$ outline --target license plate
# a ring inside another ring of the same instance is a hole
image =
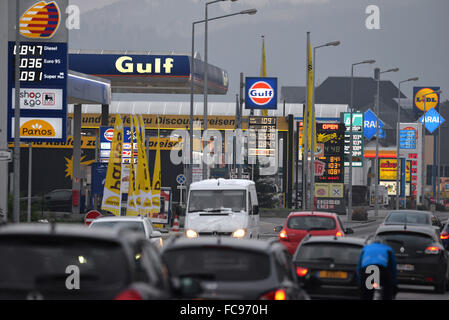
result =
[[[397,264],[397,270],[400,271],[414,271],[414,265],[408,264]]]
[[[322,278],[341,279],[346,279],[348,276],[347,272],[337,271],[320,271],[319,273],[319,277]]]

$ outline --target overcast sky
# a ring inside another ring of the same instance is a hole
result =
[[[384,74],[382,79],[391,79],[396,85],[400,80],[420,76],[420,82],[403,84],[404,92],[408,97],[412,96],[413,86],[441,86],[443,101],[449,98],[449,18],[449,0],[239,0],[235,2],[226,2],[209,5],[209,18],[251,8],[259,10],[255,16],[240,15],[209,23],[209,62],[228,71],[230,76],[229,90],[227,96],[210,96],[209,101],[235,101],[235,95],[238,91],[240,71],[247,76],[259,76],[261,60],[261,35],[265,35],[266,43],[267,75],[277,77],[281,86],[305,85],[306,42],[306,32],[311,31],[312,47],[331,41],[340,40],[341,46],[318,49],[317,54],[317,82],[321,82],[329,76],[349,76],[352,63],[371,58],[378,60],[376,64],[359,66],[355,71],[358,76],[372,76],[374,67],[378,66],[383,70],[399,66],[400,72]],[[70,4],[78,5],[81,11],[80,29],[70,31],[70,49],[98,49],[176,51],[189,53],[191,49],[191,26],[193,21],[204,19],[205,0],[69,0]],[[369,5],[377,5],[380,10],[380,30],[368,30],[364,24],[369,15],[364,12]],[[188,95],[148,95],[148,99],[173,101],[179,100],[189,101]],[[196,48],[204,58],[204,28],[198,26],[195,39]]]

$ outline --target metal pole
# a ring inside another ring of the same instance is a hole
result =
[[[399,181],[400,169],[399,171],[400,161],[399,163],[400,157],[399,155],[400,151],[400,115],[401,111],[400,108],[401,90],[400,90],[402,82],[399,82],[398,93],[398,106],[397,111],[398,115],[397,126],[397,133],[396,138],[397,140],[396,145],[397,143],[397,147],[396,154],[397,152],[396,161],[396,210],[399,210],[399,200],[400,194]],[[404,183],[405,181],[401,182]]]
[[[32,145],[30,142],[29,147],[29,154],[28,173],[28,201],[27,218],[27,222],[30,223],[31,221],[31,202],[32,182]]]
[[[437,167],[438,165],[437,172],[437,196],[436,194],[437,200],[437,204],[439,203],[440,199],[440,157],[441,151],[440,136],[441,118],[441,116],[440,115],[439,121],[440,126],[438,128],[438,140],[437,144],[438,156],[438,160]]]
[[[422,148],[422,176],[421,195],[421,205],[424,205],[425,188],[426,180],[426,175],[425,154],[425,148],[426,128],[426,119],[425,115],[426,111],[426,95],[423,95],[424,101],[424,110],[423,115],[424,113],[424,125],[422,135],[422,141],[423,139]]]
[[[20,32],[19,34],[20,26],[20,1],[16,1],[16,37],[15,72],[15,98],[14,121],[14,176],[13,205],[13,223],[20,223],[20,96],[19,98],[20,90]]]
[[[313,63],[312,61],[313,69],[313,79],[312,84],[313,88],[312,93],[312,124],[311,122],[312,127],[311,134],[312,132],[311,143],[311,177],[310,190],[311,188],[310,202],[311,210],[316,210],[315,205],[315,174],[314,170],[315,156],[315,121],[313,121],[315,118],[315,64],[316,48],[314,48],[313,51]]]
[[[7,132],[8,124],[7,108],[6,103],[7,103],[8,87],[7,83],[8,75],[8,11],[9,13],[8,6],[13,4],[8,1],[0,1],[0,98],[1,103],[0,110],[0,149],[4,150],[8,148]],[[7,222],[8,212],[8,162],[4,161],[0,161],[0,177],[2,177],[0,184],[0,222]]]
[[[203,133],[205,133],[208,128],[208,104],[207,106],[208,100],[208,3],[205,6],[205,49],[204,47],[205,52],[204,63],[205,61],[204,82],[204,100],[203,109],[204,113],[203,118],[203,124],[204,122],[203,129],[204,129]],[[208,167],[205,161],[205,154],[203,151],[203,171],[202,173],[203,179],[207,179],[208,175]]]
[[[309,83],[309,79],[307,69],[308,71],[308,49],[310,41],[310,32],[307,32],[306,60],[306,95],[305,106],[303,114],[304,142],[304,150],[303,154],[304,158],[304,175],[303,179],[304,183],[303,194],[303,208],[308,209],[307,203],[308,197],[307,198],[308,169],[309,169],[308,164],[308,108],[307,104],[308,98],[308,90],[307,90]]]
[[[352,219],[352,174],[353,142],[353,81],[354,69],[354,65],[352,65],[351,68],[351,75],[350,96],[350,139],[349,160],[349,180],[348,201],[348,212],[347,221],[351,221]]]
[[[243,73],[240,73],[240,94],[239,107],[239,111],[238,128],[241,129],[242,129],[242,119],[243,113],[242,115],[243,109],[243,101],[244,81],[244,77]],[[238,168],[237,169],[238,176],[237,174],[238,179],[241,179],[242,177],[242,164],[237,164]],[[241,149],[239,152],[241,153]]]
[[[380,91],[380,70],[379,68],[375,68],[375,78],[377,81],[377,85],[376,106],[376,114],[377,118],[376,123],[376,148],[375,169],[375,215],[377,218],[379,208],[378,193],[379,175],[378,168],[379,158],[378,160],[379,154],[379,121],[380,115],[379,117]]]
[[[191,61],[190,68],[191,72],[190,95],[190,120],[189,124],[190,128],[190,138],[189,155],[188,168],[189,166],[188,175],[188,181],[187,185],[189,189],[193,179],[193,126],[194,98],[194,75],[195,77],[194,70],[194,39],[195,23],[192,23],[192,34],[191,45],[192,43],[191,52]]]

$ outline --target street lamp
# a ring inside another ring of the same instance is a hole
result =
[[[190,169],[188,173],[188,180],[189,184],[192,183],[193,174],[192,176],[193,160],[193,116],[194,84],[194,39],[195,25],[197,24],[220,19],[237,15],[244,14],[248,14],[253,15],[258,11],[255,9],[250,9],[234,13],[216,17],[205,20],[196,21],[192,23],[192,40],[190,68],[191,71],[190,96],[190,148],[189,153],[190,159]]]
[[[438,204],[440,200],[440,154],[441,150],[440,147],[440,135],[441,119],[441,115],[439,118],[438,137],[437,147],[438,149],[438,158],[437,167],[438,165],[437,177],[438,187],[436,197],[436,204]],[[439,93],[441,93],[441,90],[439,90]]]
[[[425,195],[426,172],[425,171],[426,168],[425,163],[425,147],[426,127],[426,117],[425,115],[427,111],[426,105],[426,101],[425,97],[429,95],[437,94],[438,95],[441,91],[442,90],[438,90],[423,95],[420,97],[423,97],[424,107],[423,116],[424,114],[424,126],[422,136],[423,140],[422,147],[422,171],[421,178],[422,176],[421,195],[421,204],[424,205]]]
[[[374,165],[375,171],[375,216],[378,216],[379,203],[378,198],[379,170],[378,171],[379,154],[379,126],[380,116],[379,112],[380,96],[380,74],[391,72],[395,72],[399,71],[399,68],[395,68],[380,72],[380,68],[375,68],[374,73],[374,77],[377,82],[377,89],[376,114],[377,118],[376,125],[376,150],[375,167]]]
[[[311,180],[310,205],[312,206],[312,210],[315,210],[314,204],[315,190],[315,178],[314,171],[315,149],[315,143],[316,127],[312,125],[312,135],[311,158],[312,166],[311,175]],[[341,41],[332,41],[334,42],[329,42],[322,45],[317,46],[313,48],[313,84],[312,82],[313,87],[312,104],[312,119],[316,118],[315,117],[315,63],[316,49],[329,46],[336,46],[340,45]]]
[[[204,131],[208,130],[208,6],[215,3],[227,1],[228,0],[216,0],[205,3],[205,18],[204,22],[205,26],[205,45],[204,43],[205,51],[204,60],[205,64],[204,73],[204,89],[203,93],[204,97],[203,110],[203,115]],[[203,160],[203,179],[207,178],[207,166],[204,166],[204,158]],[[234,2],[238,0],[236,0],[229,0]]]
[[[350,97],[350,107],[349,105],[350,111],[350,139],[349,160],[350,158],[349,167],[349,183],[348,198],[348,202],[347,221],[352,221],[352,162],[353,154],[352,156],[353,150],[353,89],[354,71],[354,67],[358,65],[365,64],[374,64],[377,60],[372,59],[370,60],[366,60],[352,64],[351,69],[351,74]]]
[[[397,127],[397,149],[396,154],[397,152],[396,163],[396,210],[399,210],[399,197],[400,193],[399,188],[399,173],[400,175],[399,167],[399,163],[400,159],[399,155],[400,151],[400,115],[401,111],[400,107],[401,91],[401,84],[407,82],[413,81],[417,81],[420,79],[417,77],[413,77],[415,78],[411,78],[399,82],[398,91],[398,106],[397,110],[398,114]]]

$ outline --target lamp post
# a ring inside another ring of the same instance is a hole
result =
[[[190,66],[191,73],[190,94],[190,124],[189,122],[190,128],[190,144],[189,151],[190,161],[188,175],[188,184],[192,183],[193,173],[192,175],[193,161],[193,116],[194,84],[194,41],[195,25],[197,24],[220,19],[237,15],[244,14],[248,14],[253,15],[258,11],[255,9],[250,9],[234,13],[216,17],[205,20],[196,21],[192,23],[191,57]]]
[[[352,221],[352,162],[353,154],[352,156],[353,150],[353,93],[354,67],[358,65],[365,64],[374,64],[377,60],[371,59],[372,60],[367,60],[359,62],[352,64],[351,69],[351,73],[350,96],[350,103],[349,107],[350,111],[350,139],[349,160],[350,158],[349,167],[349,183],[348,198],[348,202],[347,221]]]
[[[204,131],[208,130],[208,6],[215,3],[221,2],[228,1],[228,0],[216,0],[205,3],[205,18],[204,22],[205,26],[205,39],[204,48],[205,52],[204,57],[205,66],[204,77],[204,88],[203,93],[204,97],[203,110],[203,123]],[[203,179],[207,179],[207,166],[204,165],[205,162],[203,160]],[[234,2],[238,0],[230,0],[230,1]]]
[[[400,149],[400,117],[401,111],[400,107],[401,91],[401,84],[406,82],[413,81],[417,81],[420,79],[417,77],[413,77],[415,78],[411,78],[399,82],[398,91],[398,106],[397,111],[398,115],[397,126],[397,146],[396,155],[397,153],[396,162],[396,210],[399,210],[399,198],[400,194],[399,187],[399,178],[400,172],[399,167],[400,155],[399,157]]]
[[[316,126],[312,126],[312,136],[311,143],[312,141],[311,152],[311,161],[312,163],[311,181],[310,204],[312,208],[310,209],[315,210],[315,178],[314,171],[315,149],[316,148],[315,144]],[[339,41],[332,41],[334,42],[329,42],[325,44],[317,46],[313,48],[313,81],[312,86],[313,84],[312,107],[312,119],[315,119],[315,87],[316,89],[315,82],[315,65],[316,49],[329,46],[339,46],[341,42]]]
[[[422,176],[421,195],[421,205],[424,205],[425,199],[425,193],[426,175],[425,168],[426,170],[425,159],[425,147],[426,127],[426,117],[425,115],[427,111],[426,105],[426,101],[425,97],[429,95],[437,94],[437,95],[442,91],[440,90],[432,92],[422,95],[421,97],[425,99],[423,99],[424,105],[424,109],[423,113],[424,117],[424,126],[422,136],[423,141],[422,146],[422,171],[421,178]]]
[[[437,185],[438,187],[436,197],[436,204],[439,204],[440,198],[440,155],[441,151],[440,146],[441,148],[440,141],[440,131],[441,123],[441,119],[439,116],[438,138],[437,145],[438,155],[437,166]],[[439,90],[439,93],[441,93],[441,90]]]
[[[379,173],[378,167],[379,159],[379,126],[380,116],[379,112],[380,98],[380,74],[391,72],[395,72],[399,71],[399,68],[395,68],[380,72],[380,68],[375,68],[374,77],[377,82],[377,89],[376,114],[377,118],[376,125],[376,147],[375,170],[375,215],[377,218],[379,207],[378,195]]]

